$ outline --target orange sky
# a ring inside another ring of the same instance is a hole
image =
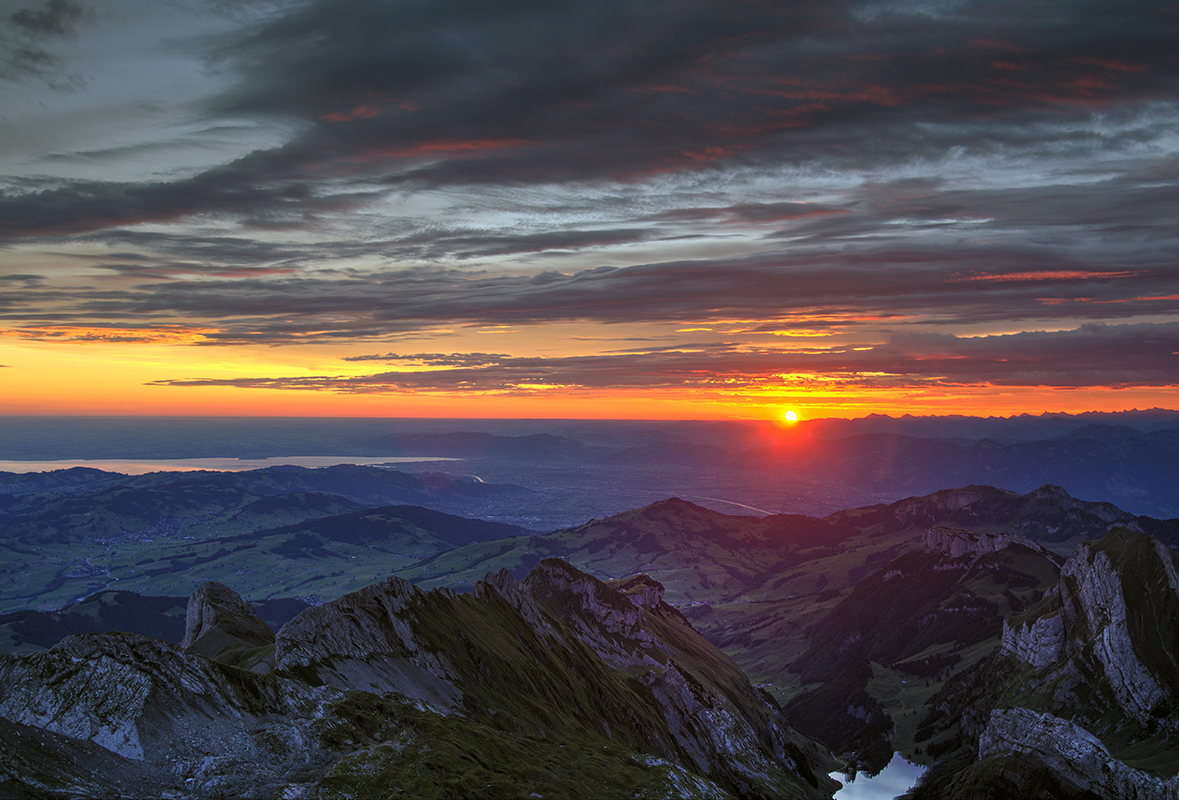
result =
[[[1176,406],[1172,389],[1059,389],[1035,387],[969,386],[896,390],[860,386],[844,381],[785,381],[775,387],[622,389],[552,388],[527,391],[449,391],[435,390],[372,392],[196,386],[152,385],[163,375],[225,379],[278,374],[289,377],[371,372],[371,366],[344,364],[333,356],[295,348],[213,348],[161,343],[55,343],[0,339],[1,414],[56,414],[294,416],[597,418],[656,419],[775,418],[788,409],[795,409],[803,419],[864,416],[868,414],[955,414],[1005,416],[1021,413],[1103,411]]]

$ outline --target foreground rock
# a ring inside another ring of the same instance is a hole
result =
[[[227,664],[264,672],[272,666],[275,635],[272,629],[258,617],[252,606],[237,593],[225,585],[214,582],[206,582],[195,589],[187,604],[185,619],[185,631],[181,646],[187,651]]]
[[[542,562],[522,583],[505,572],[489,576],[468,596],[442,590],[425,593],[395,578],[304,612],[285,625],[276,636],[273,673],[261,675],[196,654],[204,647],[216,657],[265,637],[235,594],[218,584],[201,587],[191,602],[187,650],[133,634],[75,635],[45,654],[0,658],[0,715],[20,733],[0,741],[0,788],[16,797],[215,796],[261,797],[454,796],[485,786],[488,796],[827,797],[834,791],[821,750],[786,726],[775,703],[752,687],[733,662],[705,641],[662,597],[662,586],[647,578],[613,589],[558,560]]]
[[[1179,557],[1172,550],[1142,533],[1121,529],[1079,547],[1063,566],[1059,584],[1038,603],[1005,619],[1000,653],[948,684],[936,700],[943,718],[927,720],[931,753],[960,748],[928,774],[917,797],[959,798],[997,797],[1014,792],[1025,797],[1088,796],[1103,798],[1179,798],[1174,755],[1179,749]]]
[[[993,711],[988,724],[980,739],[979,758],[1001,760],[1019,757],[1047,767],[1054,779],[1064,790],[1078,795],[1088,792],[1104,797],[1131,800],[1176,800],[1179,796],[1179,777],[1164,779],[1153,776],[1142,770],[1135,769],[1116,759],[1100,739],[1074,723],[1051,715],[1020,708]]]
[[[263,796],[286,788],[288,775],[326,757],[314,743],[313,725],[333,698],[332,693],[290,681],[258,675],[186,653],[174,645],[134,634],[111,633],[71,636],[47,653],[0,659],[0,718],[39,730],[41,734],[3,740],[6,761],[30,758],[28,748],[44,747],[63,754],[79,748],[79,741],[99,746],[112,755],[112,775],[153,783],[157,788]],[[118,783],[97,792],[81,790],[81,796],[117,796]],[[8,776],[22,785],[23,774]]]

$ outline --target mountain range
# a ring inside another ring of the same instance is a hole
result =
[[[140,596],[110,587],[61,611],[23,611],[0,618],[0,647],[38,675],[52,675],[66,650],[75,658],[130,659],[121,649],[136,636],[171,641],[130,648],[166,661],[173,651],[282,683],[274,697],[317,691],[369,692],[370,712],[469,742],[464,748],[509,747],[500,735],[525,735],[530,746],[588,768],[581,755],[547,750],[535,732],[591,727],[641,765],[652,757],[669,766],[644,791],[779,796],[827,796],[826,770],[876,772],[897,752],[931,767],[917,797],[1166,797],[1179,764],[1174,736],[1179,647],[1168,621],[1179,598],[1172,547],[1179,541],[1179,521],[1131,514],[1110,503],[1080,501],[1058,486],[1046,485],[1025,493],[974,485],[814,517],[796,514],[733,516],[676,497],[546,534],[410,506],[361,507],[287,524],[198,540],[159,538],[153,549],[187,556],[141,565],[141,584],[195,581],[201,551],[211,572],[236,577],[257,613],[229,589],[200,589],[190,598]],[[358,770],[412,782],[389,739],[365,745],[384,749],[376,763],[317,739],[305,762],[317,764],[297,791],[325,793],[335,779],[355,790]],[[741,711],[740,757],[723,768],[699,736],[715,727],[715,700],[696,706],[666,684],[669,657],[699,700],[693,679]],[[566,652],[563,668],[545,661],[523,689],[516,685],[541,646]],[[44,725],[10,711],[29,747],[48,747]],[[162,772],[121,766],[111,774],[164,787]],[[290,591],[302,585],[350,593],[328,603]],[[591,674],[605,682],[592,701],[573,690]],[[614,671],[615,678],[579,659],[586,645]],[[570,718],[540,720],[536,694]],[[301,732],[305,713],[267,709]],[[508,759],[492,784],[514,769],[529,774],[525,761]],[[648,733],[619,733],[619,712]],[[458,778],[436,764],[434,789]],[[509,719],[530,720],[528,731],[496,728]],[[621,786],[590,782],[594,792],[626,794]],[[37,492],[28,508],[61,509]],[[17,748],[10,763],[32,764],[33,752]],[[496,595],[530,626],[491,604]],[[789,770],[766,771],[786,753]],[[1093,765],[1114,764],[1109,782]],[[268,767],[273,778],[288,766],[280,760]],[[289,495],[274,494],[280,515]],[[474,696],[483,712],[462,707]],[[75,530],[73,548],[88,541]]]

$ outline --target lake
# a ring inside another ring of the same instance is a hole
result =
[[[834,794],[834,800],[891,800],[905,793],[913,787],[924,773],[927,767],[909,762],[898,753],[894,753],[892,760],[881,772],[874,776],[860,773],[851,781],[841,772],[833,772],[829,776],[840,781],[844,786]]]
[[[156,459],[71,459],[36,461],[14,461],[0,460],[0,472],[20,473],[39,472],[85,467],[132,475],[163,471],[194,471],[201,470],[224,471],[239,471],[286,465],[314,468],[348,464],[367,466],[416,462],[447,461],[461,460],[452,458],[412,457],[293,456],[256,459],[214,458]]]

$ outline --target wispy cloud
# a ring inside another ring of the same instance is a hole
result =
[[[1036,332],[968,338],[927,334],[895,336],[887,343],[864,348],[835,347],[807,352],[788,352],[720,344],[642,349],[607,355],[563,357],[513,357],[470,354],[353,357],[348,361],[378,360],[401,364],[402,370],[359,376],[331,376],[212,379],[164,379],[157,384],[175,386],[222,386],[363,393],[418,391],[541,392],[550,390],[700,388],[735,390],[787,384],[796,376],[830,376],[863,386],[911,387],[941,385],[1047,386],[1056,387],[1100,386],[1114,388],[1179,385],[1179,323],[1163,325],[1088,325],[1070,331]]]

